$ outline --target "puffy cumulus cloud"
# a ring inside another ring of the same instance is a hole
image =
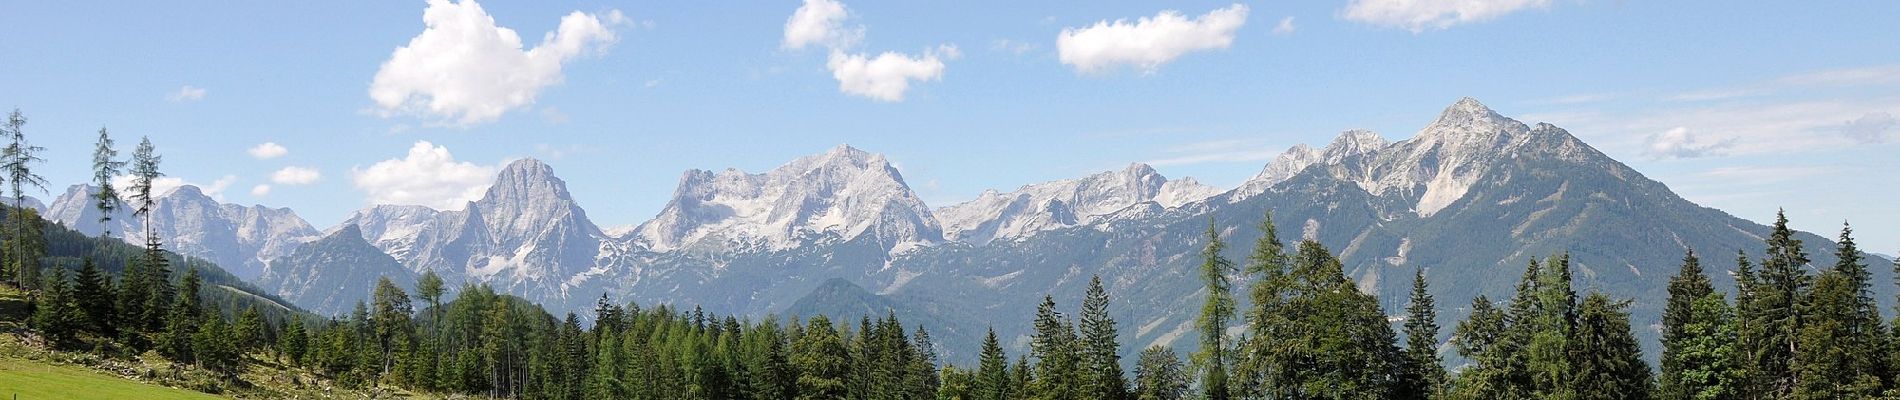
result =
[[[1551,0],[1352,0],[1341,13],[1345,19],[1374,25],[1404,29],[1417,33],[1430,29],[1445,29],[1455,25],[1489,20],[1526,9],[1547,7]]]
[[[321,179],[320,171],[314,168],[295,166],[289,166],[278,170],[271,175],[271,182],[281,185],[303,185],[313,183]]]
[[[845,23],[850,17],[849,10],[841,3],[834,0],[806,0],[785,23],[781,48],[792,50],[803,49],[811,45],[820,45],[830,50],[827,66],[837,81],[841,92],[880,101],[895,102],[903,100],[913,81],[939,81],[945,69],[944,61],[958,59],[962,54],[955,45],[944,45],[924,51],[920,56],[888,51],[872,56],[867,53],[850,51],[863,39],[865,29],[861,26],[846,27]]]
[[[497,168],[456,160],[446,147],[436,145],[426,141],[418,141],[408,151],[404,158],[383,160],[366,167],[352,170],[353,185],[365,193],[369,204],[421,205],[443,210],[461,209],[469,201],[477,200],[491,183]]]
[[[1226,8],[1217,9],[1191,19],[1174,10],[1165,10],[1152,17],[1143,17],[1135,21],[1122,19],[1111,22],[1105,20],[1083,28],[1066,28],[1057,36],[1058,60],[1084,73],[1100,72],[1119,65],[1129,65],[1145,72],[1154,72],[1162,65],[1190,52],[1229,48],[1234,39],[1236,31],[1245,24],[1249,10],[1244,4],[1234,4]]]
[[[425,30],[406,45],[395,50],[374,75],[369,94],[384,115],[411,114],[437,118],[440,124],[467,126],[494,121],[506,112],[533,104],[543,88],[563,82],[562,67],[575,57],[603,50],[618,39],[611,27],[627,21],[617,9],[598,16],[577,11],[563,17],[555,31],[545,34],[542,41],[533,48],[524,50],[522,39],[511,29],[502,27],[475,1],[429,0],[423,15]]]
[[[252,147],[245,152],[257,159],[269,159],[283,156],[288,154],[288,149],[280,145],[273,142],[265,142]]]
[[[846,28],[844,24],[850,13],[842,3],[834,0],[806,0],[785,23],[781,49],[798,50],[814,44],[836,49],[852,47],[860,41],[865,33],[862,26]]]
[[[1731,139],[1712,142],[1706,142],[1687,127],[1675,127],[1664,132],[1652,135],[1648,139],[1644,155],[1654,160],[1695,158],[1721,154],[1733,146],[1735,141]]]
[[[266,196],[272,191],[272,186],[268,184],[260,184],[256,185],[251,189],[250,194],[255,197],[261,197]]]
[[[1896,125],[1896,119],[1891,113],[1883,112],[1874,112],[1848,122],[1842,129],[1842,134],[1860,144],[1876,144],[1888,142],[1887,132]]]
[[[207,91],[206,89],[188,85],[184,85],[166,96],[166,99],[171,102],[185,102],[201,100],[205,97]]]
[[[912,81],[931,81],[940,80],[945,68],[943,60],[959,58],[961,53],[956,47],[947,45],[924,52],[923,56],[916,57],[894,52],[885,52],[874,57],[868,57],[863,54],[847,54],[841,51],[832,51],[827,66],[839,82],[839,89],[845,93],[888,102],[902,101]]]

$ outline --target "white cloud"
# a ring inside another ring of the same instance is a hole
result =
[[[865,34],[862,26],[847,28],[843,25],[849,16],[849,12],[841,2],[830,0],[806,0],[785,23],[781,49],[796,50],[815,44],[834,49],[848,48],[856,45]]]
[[[1734,138],[1706,143],[1687,127],[1675,127],[1664,132],[1652,135],[1648,139],[1648,144],[1644,154],[1648,157],[1655,160],[1697,158],[1710,155],[1718,155],[1734,146]]]
[[[841,3],[834,0],[806,0],[786,22],[781,48],[793,50],[802,49],[815,44],[830,49],[827,67],[839,83],[839,90],[844,93],[889,102],[903,101],[912,81],[931,81],[941,79],[945,67],[944,60],[954,60],[962,55],[955,45],[943,45],[926,51],[920,56],[887,51],[875,56],[864,53],[849,53],[864,37],[864,28],[860,26],[847,28],[843,25],[850,17],[848,9]]]
[[[303,185],[313,183],[319,180],[321,177],[320,171],[314,168],[294,166],[289,166],[278,170],[271,175],[271,182],[282,185]]]
[[[1527,9],[1547,7],[1551,0],[1352,0],[1343,11],[1344,19],[1375,25],[1405,29],[1417,33],[1430,29],[1444,29],[1460,24],[1485,21]]]
[[[1876,144],[1888,142],[1887,132],[1896,125],[1896,119],[1891,113],[1883,112],[1873,112],[1848,122],[1842,129],[1842,134],[1861,144]]]
[[[171,102],[182,102],[195,101],[203,99],[207,93],[206,89],[188,85],[184,85],[175,91],[167,95],[166,99]]]
[[[1280,20],[1278,24],[1273,28],[1272,33],[1278,35],[1286,35],[1294,33],[1297,28],[1294,23],[1295,17],[1289,16]]]
[[[1118,65],[1129,65],[1145,72],[1153,72],[1161,66],[1189,52],[1228,48],[1232,44],[1237,30],[1244,25],[1248,12],[1248,6],[1235,4],[1226,8],[1214,10],[1191,20],[1174,10],[1165,10],[1152,17],[1142,17],[1136,21],[1118,20],[1111,22],[1105,20],[1084,28],[1065,28],[1057,37],[1058,56],[1061,62],[1072,66],[1082,73],[1100,72]]]
[[[352,169],[353,184],[367,195],[366,201],[371,204],[390,204],[421,205],[443,210],[460,209],[469,201],[477,200],[491,183],[497,167],[456,161],[447,148],[425,141],[417,141],[403,158],[380,161],[365,168]]]
[[[875,57],[868,57],[863,54],[847,54],[841,51],[832,51],[827,66],[839,82],[839,89],[845,93],[888,102],[902,101],[912,81],[934,81],[940,79],[945,68],[944,59],[955,59],[961,55],[955,46],[943,46],[937,49],[926,51],[922,57],[916,57],[894,52],[885,52]]]
[[[288,151],[287,148],[273,142],[265,142],[248,149],[246,152],[253,157],[259,159],[270,159],[287,155]]]
[[[533,104],[543,88],[563,82],[562,66],[575,57],[603,50],[618,39],[611,27],[627,20],[618,10],[607,11],[602,17],[577,11],[564,16],[555,31],[545,34],[542,41],[533,48],[524,50],[522,39],[511,29],[502,27],[475,1],[430,0],[422,16],[426,29],[406,45],[396,49],[377,71],[368,93],[384,115],[409,114],[433,117],[443,124],[465,126],[494,121],[506,112]]]
[[[268,184],[260,184],[253,187],[250,192],[252,196],[257,197],[261,197],[265,196],[269,194],[272,188],[272,186]]]

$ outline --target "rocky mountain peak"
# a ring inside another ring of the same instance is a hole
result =
[[[689,246],[717,237],[706,245],[718,247],[746,247],[762,245],[773,249],[788,248],[804,240],[835,234],[847,241],[868,232],[876,234],[882,244],[931,243],[941,240],[941,231],[927,207],[904,182],[901,174],[881,155],[867,152],[843,144],[820,154],[801,157],[765,173],[751,174],[733,168],[717,174],[696,170],[686,172],[673,199],[655,219],[641,225],[634,235],[650,249],[666,250]]]

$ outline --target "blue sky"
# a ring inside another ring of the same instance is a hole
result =
[[[0,15],[0,105],[23,109],[30,138],[48,150],[43,172],[56,188],[83,181],[93,133],[107,126],[127,151],[141,134],[157,143],[170,176],[215,190],[225,201],[291,207],[321,229],[373,201],[449,205],[473,193],[504,160],[535,156],[553,165],[594,220],[605,226],[638,224],[658,212],[686,168],[761,170],[844,143],[889,156],[928,203],[940,207],[997,189],[1151,162],[1165,174],[1232,188],[1293,143],[1322,144],[1344,129],[1370,128],[1393,140],[1409,137],[1451,102],[1468,95],[1525,122],[1553,122],[1699,203],[1762,222],[1785,206],[1799,227],[1832,235],[1844,219],[1854,222],[1863,247],[1887,254],[1900,249],[1900,201],[1894,201],[1900,167],[1900,32],[1893,24],[1900,2],[1846,1],[1812,5],[1771,2],[1522,0],[1259,2],[1214,1],[1046,3],[989,1],[885,2],[815,0],[723,3],[568,1],[449,3],[445,1],[144,3],[20,2]],[[495,40],[497,26],[518,34],[518,48]],[[425,8],[442,17],[425,26]]]

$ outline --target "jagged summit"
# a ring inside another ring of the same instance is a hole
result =
[[[772,249],[782,249],[832,234],[847,241],[869,233],[892,249],[942,241],[941,230],[927,207],[905,183],[899,171],[882,156],[842,144],[821,154],[802,157],[763,173],[751,174],[733,168],[717,174],[702,170],[690,170],[683,175],[673,198],[658,216],[637,228],[633,235],[646,247],[660,251],[703,245],[718,248],[763,246]]]
[[[1145,163],[1133,163],[1117,171],[1105,171],[1080,178],[1029,184],[1007,193],[988,190],[974,200],[937,209],[936,213],[948,239],[980,244],[1001,238],[1021,238],[1038,232],[1085,223],[1088,217],[1109,214],[1136,204],[1153,201],[1164,207],[1174,207],[1218,194],[1219,190],[1189,178],[1170,180]]]
[[[1388,141],[1377,133],[1367,130],[1349,130],[1341,133],[1323,149],[1316,149],[1304,144],[1296,144],[1278,156],[1253,177],[1244,183],[1228,198],[1230,202],[1236,202],[1266,192],[1270,187],[1293,177],[1310,166],[1317,164],[1336,164],[1342,162],[1347,158],[1375,152],[1390,145]]]

